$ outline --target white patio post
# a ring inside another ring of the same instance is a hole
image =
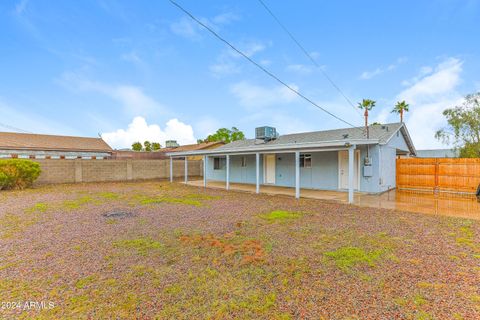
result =
[[[230,155],[227,154],[226,157],[226,190],[229,190],[230,184]]]
[[[203,175],[204,180],[203,182],[205,188],[207,185],[207,168],[208,156],[205,155],[203,158]]]
[[[170,157],[170,182],[173,182],[173,159],[174,158]]]
[[[353,203],[354,201],[354,163],[355,158],[354,153],[355,149],[355,145],[351,145],[349,148],[349,157],[348,168],[349,166],[348,173],[348,203]]]
[[[184,180],[185,178],[185,184],[189,183],[188,182],[188,158],[186,155],[184,159],[185,171],[185,175]]]
[[[298,200],[300,197],[300,153],[301,152],[297,151],[295,153],[295,196]]]
[[[260,154],[258,153],[256,153],[256,193],[258,194],[260,191],[260,166],[259,168],[260,160]]]

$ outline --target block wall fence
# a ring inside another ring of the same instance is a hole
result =
[[[42,172],[36,183],[37,184],[73,183],[141,180],[156,179],[169,179],[170,175],[170,159],[154,160],[84,160],[80,159],[72,160],[33,160],[40,164]],[[188,160],[188,176],[194,179],[203,176],[203,161],[199,160]],[[184,177],[185,168],[184,165],[184,160],[173,160],[173,175],[176,179]]]

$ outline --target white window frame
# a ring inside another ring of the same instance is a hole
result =
[[[311,154],[305,153],[307,154],[300,154],[300,168],[312,168],[312,154]],[[309,159],[309,165],[307,166],[305,165],[306,163],[305,159]]]
[[[241,159],[241,167],[247,167],[247,158],[246,156],[242,156]]]
[[[225,169],[226,165],[226,159],[221,157],[214,157],[213,160],[213,169],[216,170],[221,170]],[[216,163],[218,160],[218,166],[217,168]]]

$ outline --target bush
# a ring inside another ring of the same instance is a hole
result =
[[[41,172],[40,165],[36,162],[30,160],[16,159],[10,159],[6,160],[0,160],[0,190],[5,189],[22,189],[26,188],[31,187],[34,182],[39,176]]]

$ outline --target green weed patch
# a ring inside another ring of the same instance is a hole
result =
[[[150,238],[139,238],[135,239],[122,240],[114,242],[114,247],[132,250],[136,250],[138,254],[144,256],[148,254],[148,253],[152,251],[161,249],[163,247],[161,243],[157,241],[155,241]]]
[[[343,247],[334,251],[326,252],[325,251],[324,256],[334,261],[338,268],[347,271],[354,267],[358,265],[367,265],[371,267],[375,267],[375,262],[380,259],[384,251],[380,250],[366,251],[364,249],[356,247]]]
[[[280,210],[275,210],[265,214],[260,214],[259,217],[270,222],[282,222],[297,219],[303,216],[303,213]]]

